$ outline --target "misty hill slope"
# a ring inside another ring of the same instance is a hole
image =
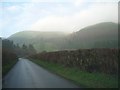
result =
[[[10,40],[13,40],[15,44],[19,44],[21,46],[23,44],[27,44],[25,45],[32,44],[33,44],[37,51],[44,51],[45,50],[50,51],[56,49],[56,45],[59,39],[60,38],[64,37],[66,34],[61,32],[48,32],[34,31],[21,31],[23,32],[19,32],[14,34],[7,38]],[[56,43],[56,44],[54,43],[55,41]]]
[[[24,42],[25,44],[27,38],[27,40],[43,39],[51,39],[55,38],[59,37],[57,38],[64,36],[64,33],[60,32],[47,32],[33,31],[21,31],[23,32],[19,32],[14,34],[9,37],[8,38],[16,42],[18,42],[21,38],[22,41],[19,42]],[[25,39],[25,43],[24,41],[23,39]]]
[[[56,50],[71,49],[89,48],[116,48],[118,44],[118,24],[110,22],[103,22],[105,23],[94,24],[96,25],[89,26],[78,31],[69,35],[63,34],[65,33],[57,32],[47,32],[31,31],[27,31],[19,32],[15,34],[14,34],[7,39],[13,40],[15,43],[22,44],[29,44],[27,43],[33,44],[37,51],[52,51]]]
[[[64,33],[60,32],[48,32],[34,31],[23,31],[16,33],[10,36],[9,39],[16,38],[14,37],[18,38],[22,38],[20,37],[27,38],[37,38],[35,37],[39,38],[37,37],[42,38],[51,38],[60,37],[64,35]]]
[[[70,48],[72,49],[77,48],[75,49],[84,48],[114,48],[118,46],[118,24],[110,22],[103,22],[105,23],[94,24],[96,25],[89,26],[80,30],[79,31],[72,34],[67,37],[66,40],[67,41],[65,45],[64,43],[65,48]]]
[[[98,41],[98,39],[104,40],[103,39],[103,38],[106,39],[115,39],[118,37],[112,37],[115,36],[118,34],[118,25],[115,23],[109,22],[105,22],[107,23],[102,23],[87,27],[77,32],[76,32],[79,36],[84,37],[84,39],[88,38],[94,40],[95,40],[96,37]]]

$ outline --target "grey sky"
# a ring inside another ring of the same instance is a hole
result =
[[[7,37],[16,32],[22,31],[25,30],[29,30],[48,31],[61,31],[69,33],[77,31],[87,26],[102,22],[118,22],[118,2],[119,0],[78,0],[1,0],[0,3],[0,36]]]

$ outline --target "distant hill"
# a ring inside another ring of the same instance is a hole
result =
[[[23,32],[19,32],[14,34],[7,38],[10,40],[13,40],[15,44],[19,44],[21,46],[23,44],[27,44],[25,45],[32,44],[33,44],[36,50],[39,51],[45,51],[45,50],[49,51],[57,49],[57,43],[59,39],[60,38],[64,37],[66,34],[62,32],[48,32],[34,31],[21,31]]]
[[[89,48],[116,48],[118,45],[118,24],[110,22],[103,22],[105,23],[101,23],[86,27],[76,32],[69,35],[67,35],[61,32],[49,32],[31,31],[25,31],[16,33],[9,37],[8,39],[12,40],[16,43],[21,44],[19,45],[26,44],[33,44],[37,51],[52,51],[56,50],[71,49]]]

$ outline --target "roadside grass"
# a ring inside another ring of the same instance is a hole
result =
[[[16,63],[18,61],[14,61],[11,63],[7,64],[3,66],[2,67],[2,77],[4,77],[11,69]]]
[[[62,65],[54,63],[44,61],[40,60],[36,60],[30,59],[30,60],[39,65],[53,72],[54,73],[55,73],[69,80],[70,80],[76,84],[83,88],[118,88],[118,78],[117,76],[109,75],[101,73],[91,73],[83,71],[81,71],[77,68],[71,67],[66,67]]]

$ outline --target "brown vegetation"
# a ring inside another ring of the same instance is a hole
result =
[[[76,67],[80,69],[81,70],[87,71],[90,72],[100,72],[110,74],[117,74],[118,72],[118,49],[78,49],[80,50],[75,50],[69,51],[65,50],[65,51],[47,52],[40,53],[29,57],[32,58],[42,60],[50,62],[58,63],[68,67]]]

